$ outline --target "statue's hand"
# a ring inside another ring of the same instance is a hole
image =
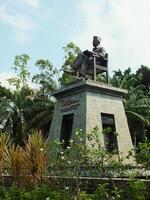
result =
[[[99,57],[101,56],[96,53],[93,53],[93,56],[95,57]]]
[[[86,50],[82,52],[84,53],[83,54],[89,57],[92,56],[93,56],[93,52]]]

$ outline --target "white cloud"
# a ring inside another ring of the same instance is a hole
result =
[[[1,5],[0,8],[0,21],[7,24],[12,28],[13,28],[14,33],[13,36],[15,36],[16,41],[22,44],[24,44],[26,42],[30,41],[30,31],[35,28],[36,28],[36,25],[34,21],[29,16],[18,12],[14,13],[9,10],[9,8],[8,4],[4,5]]]
[[[72,35],[70,39],[72,40],[83,49],[92,48],[92,35],[98,35],[102,37],[102,46],[106,47],[109,54],[109,63],[111,70],[115,70],[119,68],[123,70],[129,67],[136,69],[142,64],[150,66],[150,58],[149,54],[150,50],[150,11],[150,1],[142,0],[105,0],[91,0],[87,1],[85,0],[81,0],[78,8],[78,12],[76,18],[76,25],[78,26],[78,30]]]
[[[38,8],[40,3],[40,0],[21,0],[22,2],[34,8]]]

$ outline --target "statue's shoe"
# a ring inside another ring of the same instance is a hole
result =
[[[64,72],[74,75],[76,75],[76,73],[75,69],[71,68],[67,69],[64,69]]]

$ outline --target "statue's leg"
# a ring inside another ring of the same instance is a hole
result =
[[[88,67],[88,62],[86,58],[85,57],[82,61],[80,72],[81,75],[85,77],[86,76],[86,72]]]
[[[73,68],[77,70],[79,70],[81,67],[83,59],[83,53],[80,53],[76,58],[74,62],[71,66]]]

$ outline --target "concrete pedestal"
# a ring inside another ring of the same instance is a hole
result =
[[[54,92],[53,94],[57,101],[56,101],[55,105],[54,114],[50,130],[49,139],[51,140],[60,139],[62,130],[62,122],[65,116],[72,116],[72,121],[70,137],[72,138],[74,137],[74,133],[77,128],[82,129],[85,133],[85,142],[87,142],[86,138],[86,134],[92,131],[94,127],[98,126],[101,144],[105,146],[103,130],[103,126],[102,117],[104,115],[113,116],[115,125],[116,132],[118,133],[117,138],[117,143],[119,152],[121,152],[123,157],[127,156],[129,149],[130,151],[133,147],[129,130],[125,113],[122,101],[123,96],[128,92],[125,90],[113,87],[107,84],[97,82],[90,80],[86,80],[84,81],[79,81],[75,82],[68,86],[60,89]]]

